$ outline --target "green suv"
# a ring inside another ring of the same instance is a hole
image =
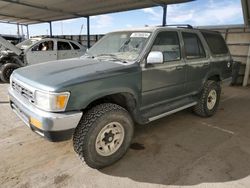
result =
[[[25,123],[31,130],[52,141],[58,141],[73,138],[74,151],[92,168],[101,168],[109,165],[120,159],[130,146],[134,130],[134,124],[145,124],[184,109],[192,107],[194,112],[200,116],[207,117],[214,115],[219,104],[221,89],[220,83],[231,78],[233,60],[223,38],[219,33],[210,31],[190,28],[156,27],[146,27],[141,29],[133,29],[109,33],[94,45],[85,55],[80,58],[45,63],[22,68],[15,70],[11,77],[9,92],[10,104],[13,110]]]

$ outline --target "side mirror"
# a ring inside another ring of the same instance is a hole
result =
[[[151,51],[148,56],[147,59],[147,64],[162,64],[163,62],[163,53],[159,51]]]

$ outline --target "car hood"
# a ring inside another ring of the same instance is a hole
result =
[[[8,49],[9,50],[13,51],[15,54],[20,55],[22,52],[22,50],[17,47],[6,40],[2,37],[0,35],[0,45]]]
[[[123,64],[118,62],[103,60],[91,59],[75,58],[65,60],[55,61],[34,65],[29,66],[15,70],[12,76],[16,80],[18,80],[36,88],[47,91],[58,91],[69,86],[85,82],[115,75],[133,71],[135,67],[139,67],[137,63],[127,64]]]

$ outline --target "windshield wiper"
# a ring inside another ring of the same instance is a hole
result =
[[[116,55],[112,54],[101,54],[94,56],[97,57],[106,57],[104,56],[110,57],[114,60],[115,60],[119,61],[123,63],[127,63],[128,62],[124,60],[117,57]]]

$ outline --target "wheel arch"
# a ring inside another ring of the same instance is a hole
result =
[[[207,79],[207,80],[211,80],[216,81],[218,82],[222,80],[220,74],[213,74],[215,75],[210,75]]]
[[[83,109],[83,111],[86,111],[97,105],[104,103],[113,103],[118,105],[126,109],[130,114],[135,121],[138,107],[138,98],[133,94],[129,92],[118,92],[116,93],[111,93],[104,95],[100,97],[95,98],[88,104],[86,108]]]
[[[11,63],[16,64],[20,66],[24,66],[24,62],[20,59],[23,59],[19,56],[15,55],[9,55],[11,56],[6,56],[1,59],[0,60],[0,64],[1,66],[6,64]]]
[[[211,80],[220,82],[222,79],[222,77],[220,71],[214,70],[212,71],[211,71],[208,73],[203,81],[203,85],[204,85],[206,81]]]

